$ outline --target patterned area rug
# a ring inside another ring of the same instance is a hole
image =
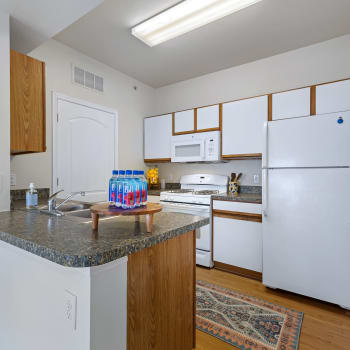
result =
[[[303,317],[303,313],[299,312],[252,297],[202,281],[197,281],[197,288],[196,292],[197,300],[196,325],[198,329],[218,338],[242,350],[293,350],[298,349],[299,338]]]

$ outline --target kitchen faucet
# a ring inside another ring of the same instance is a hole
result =
[[[62,189],[51,195],[48,200],[48,207],[49,208],[40,210],[42,212],[46,214],[58,216],[62,216],[65,214],[57,209],[59,209],[59,208],[74,196],[80,194],[81,196],[85,196],[85,192],[83,191],[73,192],[61,203],[57,206],[56,205],[56,198],[58,194],[64,191],[64,189]]]

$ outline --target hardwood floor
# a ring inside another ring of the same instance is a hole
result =
[[[257,297],[273,303],[304,312],[304,318],[300,337],[299,350],[350,350],[350,311],[346,311],[335,305],[287,292],[271,290],[267,288],[260,282],[214,269],[210,270],[197,267],[197,280],[202,280]],[[197,345],[196,350],[226,350],[233,349],[233,347],[215,338],[197,330]]]

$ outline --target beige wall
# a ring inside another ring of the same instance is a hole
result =
[[[154,106],[155,89],[139,82],[134,79],[84,55],[54,40],[50,40],[45,43],[30,53],[30,56],[46,62],[46,99],[47,111],[46,115],[47,125],[47,152],[29,155],[19,155],[11,158],[11,172],[16,174],[17,184],[15,188],[19,189],[28,187],[29,182],[34,182],[37,188],[51,187],[52,177],[52,133],[51,92],[55,91],[76,98],[84,100],[117,110],[119,117],[119,133],[118,137],[119,149],[119,168],[144,168],[143,157],[143,118],[151,113]],[[71,83],[71,67],[72,63],[76,64],[99,75],[104,77],[104,84],[105,92],[102,94],[75,84]],[[136,85],[138,90],[133,90]]]
[[[166,113],[178,110],[222,102],[284,90],[345,78],[350,78],[350,34],[338,38],[250,63],[167,86],[156,90],[156,104],[154,114]],[[243,184],[252,184],[252,174],[260,172],[261,162],[256,160],[248,160],[244,161],[233,161],[227,164],[208,165],[197,167],[190,165],[159,165],[161,177],[167,179],[172,172],[176,180],[182,173],[195,172],[199,169],[203,172],[226,174],[232,172],[242,171],[247,175],[241,179]]]
[[[0,211],[4,211],[9,210],[10,204],[10,196],[9,192],[10,182],[10,113],[10,73],[9,50],[10,45],[9,30],[9,15],[4,13],[0,13]]]

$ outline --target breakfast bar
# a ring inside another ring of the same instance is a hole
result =
[[[11,344],[11,349],[60,349],[105,350],[178,349],[189,350],[195,347],[195,229],[208,224],[209,219],[180,213],[155,213],[152,233],[147,233],[145,217],[137,221],[132,217],[100,217],[99,232],[91,230],[91,219],[66,215],[62,217],[47,216],[37,211],[14,210],[0,213],[0,279],[2,283],[0,291],[1,312],[0,317],[0,333],[1,345]]]

